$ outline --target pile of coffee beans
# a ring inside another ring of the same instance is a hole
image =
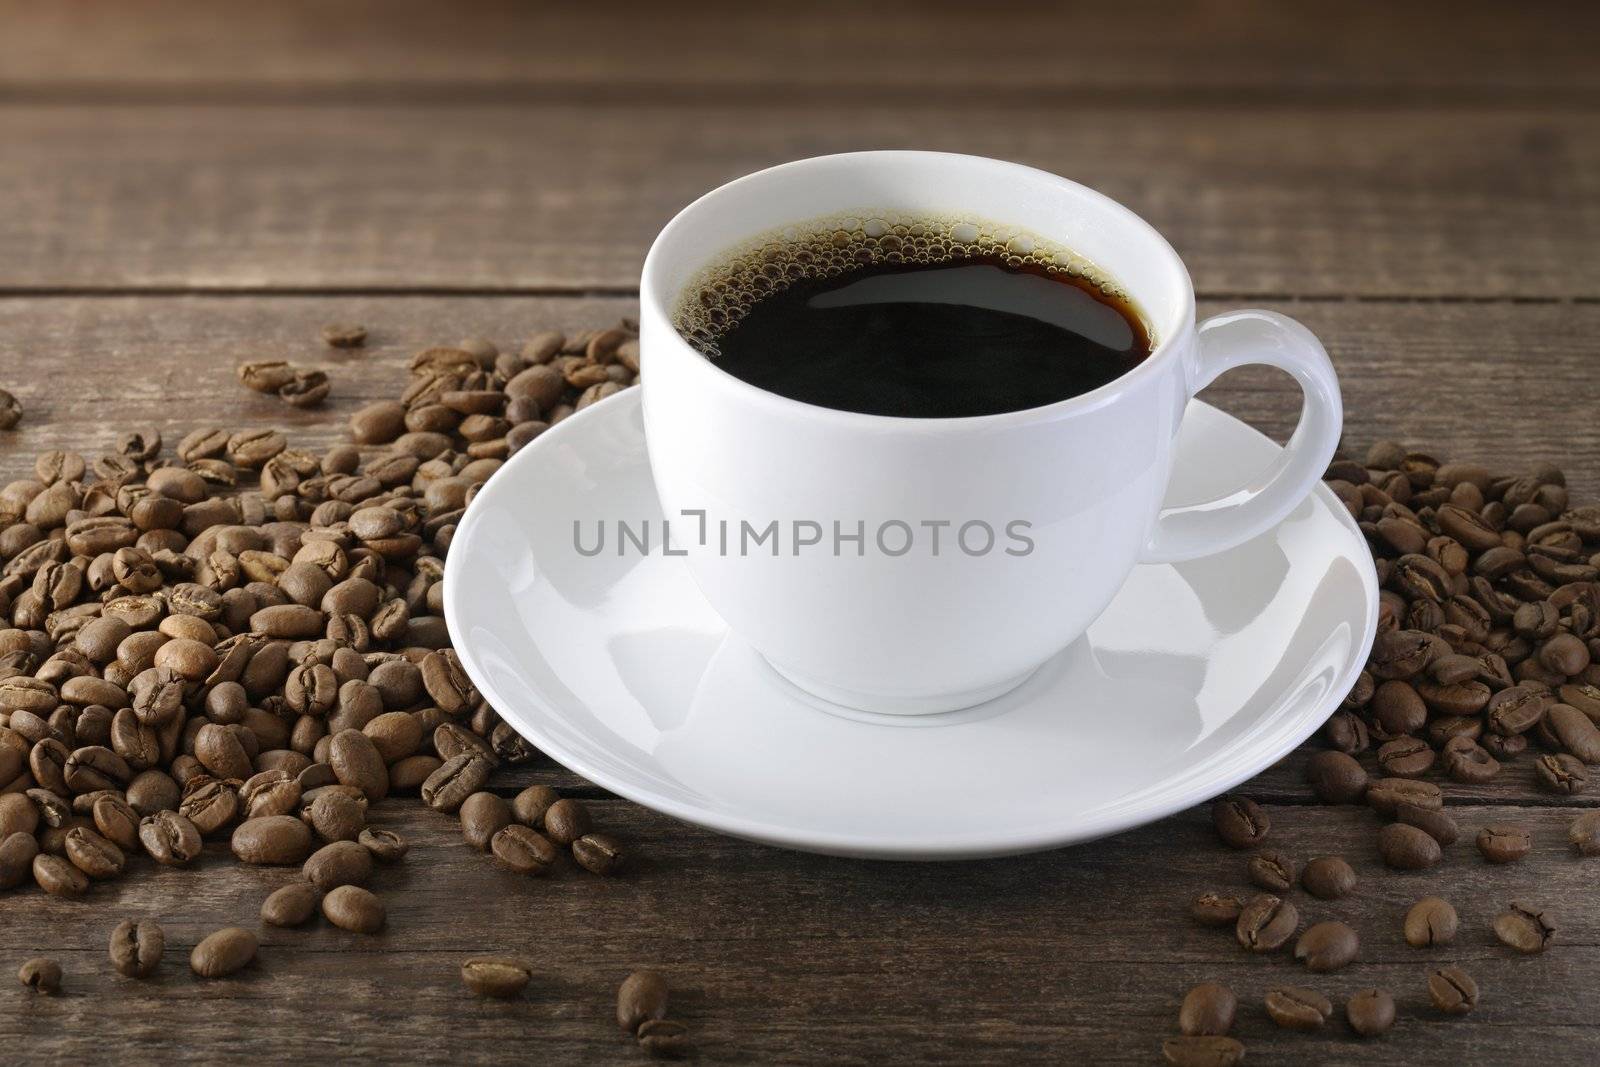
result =
[[[334,927],[369,934],[387,922],[383,901],[364,887],[376,862],[393,862],[407,851],[399,835],[366,824],[368,809],[392,794],[414,793],[439,812],[458,813],[466,840],[515,871],[542,876],[569,859],[594,874],[615,874],[625,862],[622,842],[596,828],[584,804],[537,785],[508,802],[486,788],[495,769],[536,755],[476,692],[452,649],[441,611],[444,562],[464,507],[508,456],[567,415],[638,381],[637,326],[628,321],[575,335],[539,332],[515,353],[478,338],[417,353],[401,397],[364,406],[350,418],[351,441],[317,454],[297,449],[277,430],[199,427],[170,449],[154,429],[128,432],[103,456],[56,451],[37,456],[33,475],[0,488],[0,890],[31,882],[55,896],[84,897],[97,882],[122,876],[140,851],[163,865],[188,866],[209,840],[227,841],[239,863],[301,866],[304,880],[278,889],[261,906],[264,923],[298,926],[319,911]],[[320,403],[330,390],[326,374],[275,360],[241,365],[243,384],[304,407]],[[202,977],[230,974],[256,958],[256,935],[230,926],[194,946],[190,966]],[[111,963],[124,975],[153,971],[164,943],[156,923],[130,919],[111,935]],[[60,987],[59,966],[30,960],[21,979],[41,991]],[[329,326],[322,338],[336,348],[364,344],[363,327]],[[21,410],[9,393],[0,393],[0,418]],[[470,982],[507,984],[484,968]]]
[[[1382,441],[1361,462],[1338,460],[1327,470],[1327,484],[1347,507],[1369,542],[1381,588],[1378,633],[1364,672],[1322,732],[1328,748],[1310,757],[1305,771],[1313,795],[1326,804],[1367,804],[1379,817],[1374,850],[1384,867],[1421,872],[1437,866],[1463,833],[1445,805],[1448,783],[1471,787],[1524,769],[1517,783],[1527,790],[1572,795],[1586,788],[1589,765],[1600,764],[1600,506],[1572,506],[1562,471],[1545,464],[1515,475],[1474,464],[1449,462]],[[1342,921],[1317,922],[1299,934],[1300,913],[1285,895],[1297,885],[1295,858],[1267,845],[1272,825],[1267,812],[1247,797],[1231,796],[1213,804],[1212,823],[1223,845],[1256,852],[1246,861],[1242,877],[1265,892],[1251,896],[1212,890],[1194,897],[1189,912],[1201,925],[1232,927],[1241,946],[1255,953],[1273,953],[1294,942],[1293,957],[1315,974],[1357,963],[1360,934]],[[1179,1012],[1179,1034],[1162,1047],[1168,1061],[1178,1065],[1239,1063],[1245,1047],[1230,1036],[1237,1000],[1230,989],[1208,982],[1190,991]],[[1522,953],[1541,953],[1556,935],[1554,918],[1539,904],[1511,901],[1480,919],[1500,942]],[[1265,1014],[1280,1027],[1320,1030],[1335,1013],[1331,1001],[1312,988],[1278,987],[1265,994]],[[1461,924],[1455,906],[1436,895],[1414,903],[1401,919],[1405,942],[1418,949],[1452,943]],[[1463,967],[1448,963],[1427,973],[1427,1001],[1443,1015],[1466,1015],[1479,1003],[1478,983]],[[1321,901],[1357,892],[1357,870],[1343,857],[1321,856],[1300,867],[1297,886]],[[1496,823],[1476,828],[1471,841],[1483,863],[1515,864],[1530,853],[1534,841],[1527,827]],[[1365,1038],[1381,1034],[1396,1024],[1395,997],[1383,989],[1363,989],[1348,1000],[1343,1014],[1352,1032]],[[1585,812],[1572,820],[1567,843],[1581,856],[1600,856],[1600,812]]]

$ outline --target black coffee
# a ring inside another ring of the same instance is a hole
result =
[[[839,410],[904,417],[941,418],[984,415],[1039,407],[1088,392],[1122,375],[1148,356],[1153,345],[1142,316],[1129,299],[1060,250],[1043,250],[1035,238],[990,237],[969,224],[868,223],[857,228],[814,231],[810,237],[772,241],[736,256],[698,279],[678,315],[679,330],[720,367],[752,385],[795,400]]]

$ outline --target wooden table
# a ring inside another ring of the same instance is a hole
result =
[[[42,448],[100,449],[129,424],[155,424],[172,440],[197,422],[284,426],[309,446],[337,439],[345,412],[398,389],[411,350],[475,333],[512,343],[538,328],[600,326],[632,308],[643,248],[676,207],[726,178],[787,158],[865,146],[951,149],[1015,159],[1079,178],[1132,206],[1169,236],[1191,266],[1204,313],[1245,304],[1286,309],[1324,337],[1342,375],[1352,450],[1389,435],[1459,458],[1564,464],[1578,500],[1600,495],[1600,73],[1594,5],[1225,1],[1166,6],[948,3],[646,6],[382,3],[3,2],[0,15],[0,383],[22,396],[28,420],[0,441],[0,482],[22,475]],[[1578,860],[1564,845],[1566,823],[1593,795],[1557,803],[1533,790],[1526,760],[1486,787],[1446,786],[1464,826],[1518,820],[1535,830],[1535,855],[1513,868],[1490,868],[1464,843],[1430,876],[1387,873],[1376,863],[1371,812],[1311,805],[1299,751],[1249,785],[1295,854],[1345,853],[1363,874],[1358,895],[1304,913],[1352,920],[1364,937],[1360,964],[1327,978],[1306,975],[1286,954],[1261,959],[1185,918],[1188,897],[1205,888],[1242,888],[1242,857],[1217,847],[1202,809],[1096,844],[1013,860],[936,865],[837,861],[752,846],[680,824],[609,796],[544,760],[495,781],[503,794],[540,780],[581,795],[645,857],[631,878],[524,881],[467,848],[452,820],[400,801],[378,808],[417,848],[377,882],[392,911],[382,936],[271,930],[256,969],[232,981],[196,982],[181,964],[189,946],[212,927],[253,920],[264,893],[290,876],[208,855],[196,872],[140,868],[78,903],[21,890],[0,899],[0,972],[48,950],[68,968],[67,992],[46,999],[0,982],[0,1047],[18,1061],[307,1060],[419,1062],[638,1062],[610,1019],[616,983],[640,964],[666,970],[704,1062],[1155,1062],[1186,987],[1213,978],[1237,990],[1250,1062],[1581,1063],[1599,1059],[1600,860]],[[1394,991],[1402,1020],[1388,1037],[1363,1045],[1340,1023],[1313,1037],[1275,1030],[1259,1006],[1266,987],[1310,983],[1337,999],[1370,984]],[[320,361],[336,380],[330,411],[303,414],[238,388],[231,371],[242,358]],[[1207,396],[1283,439],[1299,408],[1287,378],[1231,374]],[[116,919],[160,915],[172,950],[157,981],[119,979],[104,958]],[[461,958],[480,952],[523,952],[539,965],[527,997],[509,1004],[473,1000],[455,979]],[[1520,958],[1493,941],[1487,922],[1503,901],[1541,900],[1559,919],[1558,944],[1542,958]],[[1425,887],[1457,902],[1465,931],[1449,952],[1406,948],[1398,918]],[[1447,1020],[1427,1007],[1425,969],[1447,958],[1469,966],[1485,991],[1476,1014]],[[373,344],[357,355],[328,354],[314,338],[329,319],[368,323]]]

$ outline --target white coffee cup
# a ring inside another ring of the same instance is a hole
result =
[[[955,154],[878,150],[806,159],[758,172],[711,191],[681,211],[656,238],[642,271],[640,324],[644,420],[652,470],[673,542],[712,607],[782,675],[819,698],[854,708],[911,715],[964,708],[1004,693],[1081,635],[1110,602],[1136,563],[1182,560],[1220,552],[1274,527],[1309,493],[1335,452],[1343,416],[1336,374],[1320,342],[1298,322],[1267,310],[1235,311],[1196,324],[1192,283],[1178,255],[1152,227],[1113,200],[1064,178],[1012,163]],[[1010,225],[1078,252],[1122,285],[1148,317],[1155,347],[1149,358],[1107,385],[1045,407],[978,417],[918,420],[824,409],[764,391],[732,376],[688,344],[673,326],[674,306],[687,283],[728,249],[766,232],[820,218],[888,211],[915,216],[969,218]],[[1180,508],[1162,508],[1180,422],[1189,398],[1224,372],[1247,363],[1275,366],[1296,378],[1304,397],[1299,426],[1269,471],[1237,470],[1238,489],[1217,499]],[[778,522],[778,541],[749,537]],[[995,541],[981,554],[983,530],[988,525]]]

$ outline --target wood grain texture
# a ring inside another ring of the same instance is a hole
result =
[[[632,291],[648,242],[679,207],[725,180],[779,162],[832,151],[922,147],[1012,159],[1073,177],[1127,203],[1165,233],[1184,257],[1202,295],[1600,299],[1600,259],[1590,253],[1600,226],[1600,113],[1510,109],[1455,112],[1428,109],[1207,107],[1115,111],[1084,104],[885,103],[868,99],[841,104],[655,102],[449,106],[19,106],[0,109],[0,142],[27,148],[0,154],[0,289],[139,288]]]
[[[257,930],[260,901],[297,871],[239,867],[216,846],[193,871],[162,870],[141,857],[123,879],[96,887],[85,901],[56,901],[31,888],[6,894],[0,958],[9,970],[34,953],[50,952],[68,972],[62,997],[39,998],[9,979],[0,986],[0,1042],[70,1060],[100,1059],[116,1049],[141,1062],[204,1062],[222,1053],[277,1063],[329,1055],[342,1061],[442,1063],[645,1062],[615,1028],[614,988],[633,967],[660,966],[674,985],[674,1013],[693,1026],[702,1063],[1042,1062],[1155,1063],[1186,988],[1205,979],[1228,983],[1242,1001],[1236,1031],[1253,1062],[1463,1064],[1516,1062],[1535,1048],[1581,1063],[1600,1055],[1588,983],[1600,968],[1600,914],[1586,904],[1600,860],[1578,858],[1564,846],[1570,811],[1475,808],[1473,823],[1517,821],[1533,830],[1536,852],[1517,866],[1489,867],[1463,842],[1430,874],[1390,872],[1376,861],[1374,815],[1360,810],[1269,806],[1273,843],[1303,861],[1321,853],[1347,855],[1362,879],[1354,897],[1325,903],[1293,891],[1304,924],[1340,917],[1363,937],[1359,962],[1333,975],[1309,975],[1287,952],[1251,956],[1225,931],[1201,929],[1186,918],[1188,898],[1207,889],[1246,891],[1244,855],[1219,846],[1201,809],[1110,840],[1047,854],[979,863],[903,864],[804,857],[691,829],[617,800],[592,804],[598,820],[636,845],[641,865],[631,877],[602,881],[570,867],[545,881],[515,877],[463,844],[454,820],[399,797],[374,810],[415,843],[411,855],[373,880],[389,909],[388,929],[371,938],[340,932],[319,921],[301,930],[264,929],[259,961],[236,978],[203,982],[187,972],[187,950],[210,930],[233,923]],[[1395,1031],[1365,1044],[1339,1020],[1314,1036],[1276,1030],[1260,1006],[1264,992],[1276,984],[1312,985],[1337,1002],[1373,984],[1391,990],[1400,1007]],[[153,981],[119,978],[106,963],[106,938],[120,918],[157,916],[167,930],[167,958]],[[460,987],[456,968],[471,954],[525,954],[536,974],[524,997],[508,1003],[476,1001]],[[1559,931],[1543,957],[1523,957],[1495,942],[1488,924],[1511,898],[1547,905]],[[1456,944],[1420,952],[1403,944],[1399,921],[1409,903],[1430,892],[1454,901],[1463,921]],[[1447,961],[1465,965],[1483,989],[1480,1009],[1464,1019],[1439,1016],[1425,997],[1426,971]]]
[[[0,299],[0,385],[20,396],[28,412],[20,429],[0,436],[0,481],[25,475],[38,451],[58,447],[94,455],[130,425],[154,424],[171,444],[197,424],[282,426],[307,447],[321,448],[342,437],[344,416],[366,401],[397,396],[406,378],[405,361],[418,349],[480,333],[507,347],[546,327],[574,330],[604,325],[637,309],[633,298],[296,296],[72,297]],[[1387,303],[1294,301],[1266,303],[1301,319],[1324,340],[1340,373],[1346,408],[1346,443],[1357,455],[1378,438],[1396,437],[1449,458],[1502,463],[1518,469],[1546,459],[1566,466],[1576,501],[1600,499],[1600,392],[1588,386],[1600,367],[1600,306],[1587,304]],[[1299,411],[1298,393],[1287,375],[1247,368],[1228,375],[1203,395],[1283,441]],[[282,359],[322,366],[334,380],[333,395],[321,411],[303,412],[242,388],[233,372],[246,359]],[[372,330],[368,348],[346,352],[326,348],[317,337],[322,323],[358,320]],[[1238,302],[1202,301],[1202,316],[1238,306]]]
[[[0,88],[16,93],[239,88],[296,95],[431,93],[734,91],[774,94],[896,92],[917,96],[981,93],[1096,93],[1113,102],[1127,94],[1152,93],[1179,99],[1208,94],[1390,99],[1397,97],[1592,100],[1600,85],[1587,44],[1597,25],[1594,6],[1565,0],[1521,4],[1511,19],[1502,4],[1433,1],[1403,5],[1326,0],[1284,6],[1267,0],[1210,0],[1189,4],[1141,1],[1102,10],[1067,4],[990,3],[979,9],[949,0],[895,0],[866,7],[837,0],[790,5],[740,3],[564,5],[503,2],[427,3],[423,0],[201,4],[190,0],[93,0],[58,5],[9,0],[0,6]]]

